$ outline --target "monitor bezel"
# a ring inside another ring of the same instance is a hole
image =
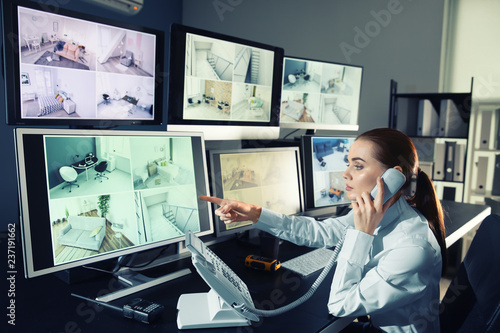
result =
[[[209,228],[196,233],[199,237],[214,234],[214,228],[212,208],[210,204],[200,199],[199,195],[210,195],[210,189],[206,159],[205,141],[202,133],[155,131],[130,131],[75,129],[19,128],[14,129],[16,156],[16,168],[17,172],[21,236],[25,278],[31,278],[103,261],[130,254],[151,250],[184,241],[185,236],[138,245],[133,247],[64,263],[47,267],[36,269],[36,262],[33,256],[32,235],[36,231],[33,227],[35,222],[31,212],[33,201],[33,190],[28,195],[28,187],[25,164],[25,152],[24,148],[25,140],[24,135],[35,135],[41,137],[42,144],[45,136],[59,135],[66,136],[86,136],[90,137],[107,136],[168,137],[194,137],[200,145],[200,164],[204,175],[198,175],[204,178],[203,183],[197,183],[197,197],[198,211],[203,210],[203,218],[207,219],[203,224]],[[46,160],[43,156],[43,168],[39,171],[41,175],[46,173]],[[47,243],[51,247],[47,251],[53,254],[52,239],[48,239]],[[47,199],[38,210],[49,207]],[[47,186],[42,189],[47,197]],[[47,225],[50,225],[50,220],[46,220]]]
[[[209,153],[211,193],[215,196],[223,198],[223,191],[220,185],[220,168],[215,168],[216,157],[222,154],[232,154],[259,153],[287,151],[294,152],[297,165],[297,176],[300,206],[298,214],[299,213],[305,210],[304,201],[303,180],[302,182],[303,173],[300,148],[298,147],[269,147],[265,148],[253,148],[231,149],[210,150]],[[228,230],[224,227],[224,223],[219,217],[215,215],[215,209],[218,207],[214,207],[214,218],[213,218],[216,237],[220,237],[237,234],[254,228],[252,224],[247,225]]]
[[[281,83],[284,52],[283,48],[209,31],[174,23],[170,29],[170,55],[168,113],[167,129],[179,131],[202,130],[205,134],[205,140],[219,140],[264,139],[277,139],[279,135],[279,124]],[[270,120],[266,122],[256,121],[215,120],[197,119],[183,119],[184,106],[186,39],[187,33],[196,35],[268,50],[274,52],[273,75],[273,80],[271,88],[272,95],[271,100]]]
[[[308,58],[303,58],[284,54],[282,75],[280,91],[281,98],[283,98],[283,85],[285,73],[285,67],[287,59],[292,60],[311,62],[315,62],[325,64],[329,64],[357,68],[361,69],[361,74],[359,91],[357,115],[357,124],[321,124],[317,123],[295,122],[282,122],[280,113],[280,127],[290,129],[320,130],[343,131],[359,131],[359,121],[360,107],[362,92],[362,87],[364,71],[364,66],[331,61]],[[280,109],[282,102],[280,98]]]
[[[164,56],[165,33],[163,31],[143,26],[73,11],[62,8],[58,6],[54,7],[26,0],[3,1],[1,8],[3,21],[3,46],[5,91],[6,121],[7,125],[28,126],[66,126],[80,128],[110,128],[118,126],[135,125],[162,125],[164,121],[163,116],[164,111],[163,100],[165,81],[164,74]],[[93,23],[150,34],[156,36],[155,54],[154,95],[153,118],[149,119],[95,118],[87,118],[65,117],[60,119],[54,118],[22,118],[21,86],[21,76],[19,52],[19,45],[20,39],[18,28],[18,6],[53,14],[64,16],[73,19],[83,20]]]

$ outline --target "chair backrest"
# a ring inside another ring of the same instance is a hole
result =
[[[103,161],[101,162],[94,167],[94,169],[98,172],[102,172],[106,170],[107,166],[107,161]]]
[[[64,181],[70,182],[73,181],[77,178],[78,174],[74,168],[68,166],[64,166],[59,169],[59,172]]]
[[[482,222],[463,261],[460,266],[456,276],[451,283],[441,303],[440,316],[441,332],[500,332],[500,290],[499,286],[500,264],[500,215],[492,214]]]

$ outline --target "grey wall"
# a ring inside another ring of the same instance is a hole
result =
[[[168,82],[168,65],[169,31],[171,23],[181,23],[182,4],[181,0],[170,0],[166,1],[154,0],[146,0],[144,6],[140,12],[133,16],[128,16],[97,6],[93,5],[88,2],[73,0],[45,0],[40,2],[49,6],[49,10],[56,11],[60,7],[75,11],[126,22],[165,31],[165,57],[164,61],[165,69],[165,81]],[[2,212],[2,217],[0,220],[0,232],[6,230],[9,223],[15,223],[19,220],[17,189],[16,168],[14,142],[13,131],[15,126],[7,126],[5,120],[5,98],[3,93],[0,93],[0,112],[3,116],[0,120],[0,208]],[[0,91],[4,92],[3,67],[2,68],[2,78],[0,78]],[[147,128],[154,130],[164,130],[166,126],[155,126]],[[166,119],[166,109],[167,101],[164,97],[164,119]],[[167,96],[167,84],[164,85],[164,95]],[[2,28],[0,28],[0,34],[3,34]]]
[[[395,79],[399,84],[399,92],[437,92],[438,86],[444,1],[381,0],[317,0],[313,1],[293,0],[213,0],[209,1],[183,0],[182,24],[283,47],[286,55],[360,65],[364,66],[364,72],[359,122],[361,132],[376,127],[388,126],[390,80]]]

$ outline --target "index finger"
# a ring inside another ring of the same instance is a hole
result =
[[[199,196],[199,199],[210,202],[216,204],[220,206],[222,205],[223,199],[217,197],[205,196]]]
[[[383,201],[385,193],[384,183],[381,177],[378,177],[377,180],[377,193],[375,198],[374,199],[375,204],[379,204],[381,206],[383,205]]]

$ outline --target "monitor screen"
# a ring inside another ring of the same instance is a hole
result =
[[[171,28],[168,129],[173,130],[197,130],[205,132],[205,140],[275,138],[279,138],[279,101],[283,55],[283,49],[246,40],[175,24]]]
[[[188,229],[200,235],[213,234],[211,206],[197,197],[209,193],[203,134],[142,131],[108,131],[17,128],[16,141],[23,244],[27,277],[32,277],[166,245],[182,241]]]
[[[15,125],[50,125],[110,127],[120,125],[158,125],[162,123],[162,109],[163,81],[159,76],[163,71],[164,32],[73,12],[58,7],[50,12],[51,7],[33,2],[3,1],[5,82],[7,110],[7,123]]]
[[[303,200],[300,155],[298,147],[285,147],[281,148],[244,149],[232,150],[222,150],[210,151],[210,160],[212,192],[217,197],[236,200],[253,204],[284,214],[294,214],[303,211]],[[217,236],[221,236],[233,233],[237,233],[251,228],[252,221],[224,224],[217,216],[215,220],[215,229]]]
[[[280,127],[287,128],[318,130],[358,130],[358,118],[363,68],[359,66],[289,57],[284,57],[281,99]]]
[[[307,135],[302,137],[303,168],[304,170],[304,188],[306,209],[311,210],[319,208],[332,207],[345,205],[349,205],[350,201],[345,192],[345,181],[343,174],[347,167],[348,161],[347,157],[351,146],[356,138],[345,136],[339,137],[313,136]]]

